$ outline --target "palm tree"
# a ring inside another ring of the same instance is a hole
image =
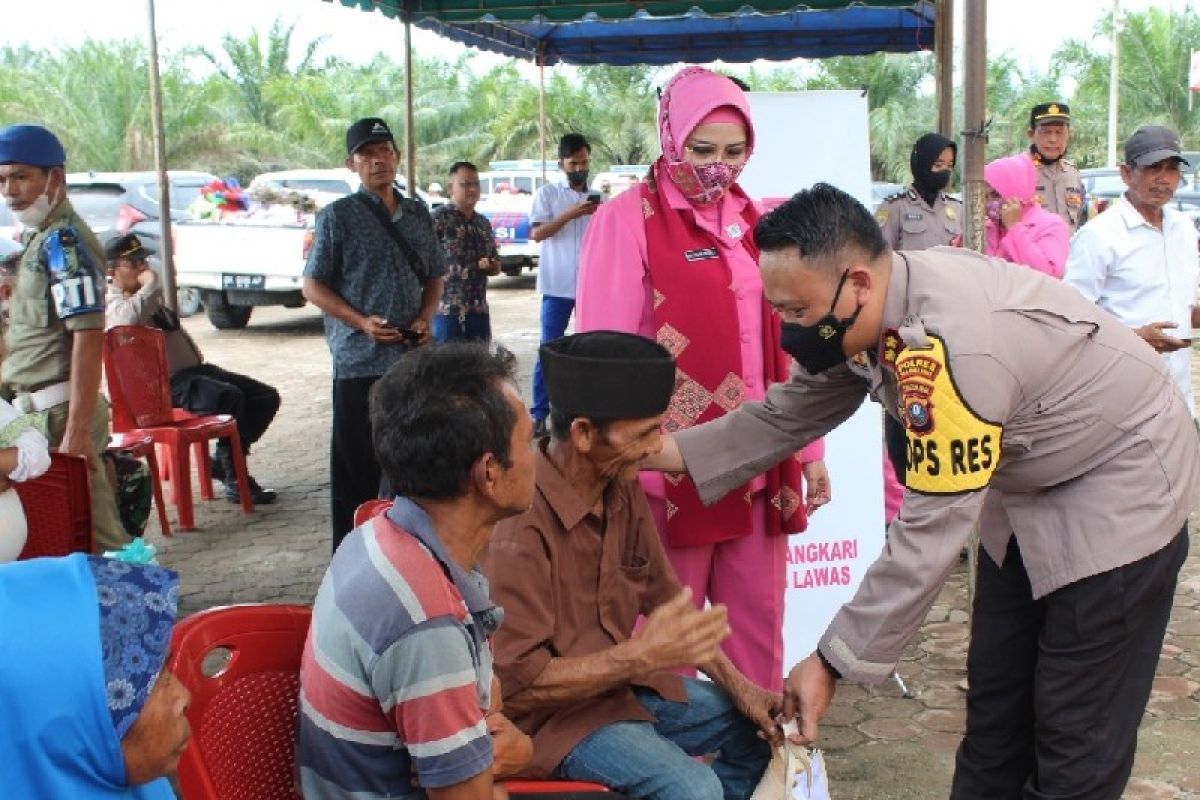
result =
[[[222,59],[203,47],[198,52],[212,64],[223,78],[235,85],[249,121],[268,127],[272,125],[276,107],[265,95],[266,85],[274,79],[305,75],[313,70],[316,52],[327,37],[320,37],[304,45],[301,56],[296,63],[290,64],[295,24],[285,25],[278,17],[272,24],[265,41],[254,30],[244,41],[228,33],[222,39]]]

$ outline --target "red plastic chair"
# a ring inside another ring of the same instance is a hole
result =
[[[524,795],[532,795],[559,794],[568,796],[572,798],[585,797],[593,794],[610,793],[609,789],[601,785],[588,782],[576,781],[538,780],[512,780],[503,782],[510,795],[514,798]]]
[[[388,508],[393,504],[393,500],[383,499],[373,499],[360,504],[356,509],[353,516],[353,524],[356,528],[360,526],[370,519]]]
[[[503,782],[511,795],[544,794],[570,794],[607,793],[611,791],[602,785],[585,782],[544,780],[512,780]],[[393,501],[386,499],[371,499],[356,507],[353,518],[353,523],[356,528],[393,505]]]
[[[153,440],[150,436],[132,433],[115,433],[111,435],[108,451],[124,451],[136,458],[145,458],[148,464],[152,487],[153,500],[157,509],[162,535],[169,537],[171,533],[162,492],[160,473]]]
[[[245,460],[234,419],[228,415],[196,416],[173,409],[169,393],[170,379],[162,330],[143,326],[116,326],[105,334],[104,363],[112,410],[114,431],[150,436],[154,442],[166,448],[172,484],[172,499],[177,509],[180,529],[191,530],[195,528],[190,476],[189,445],[201,445],[201,476],[206,475],[206,443],[211,439],[230,438],[242,509],[248,514],[253,512]],[[211,483],[202,480],[202,497],[211,498]]]
[[[173,630],[171,671],[191,692],[191,704],[187,713],[193,737],[180,759],[177,777],[182,797],[191,800],[299,800],[294,763],[301,658],[311,618],[310,608],[296,605],[239,605],[205,610],[180,621]]]
[[[77,552],[91,553],[93,544],[90,496],[90,477],[86,459],[82,456],[53,452],[49,470],[38,478],[13,484],[19,497],[27,520],[28,537],[19,559],[67,555]]]

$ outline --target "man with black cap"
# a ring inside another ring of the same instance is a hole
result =
[[[729,632],[724,605],[697,609],[669,566],[637,476],[640,460],[660,449],[660,430],[675,381],[675,361],[664,347],[634,334],[597,331],[557,339],[539,349],[550,400],[550,437],[540,440],[536,461],[536,492],[529,512],[498,523],[482,562],[496,601],[506,609],[506,622],[494,638],[496,665],[512,720],[534,739],[533,774],[599,782],[632,798],[707,800],[748,797],[757,785],[771,752],[757,730],[776,736],[773,718],[781,698],[752,684],[732,664],[718,646]],[[680,677],[672,669],[699,666],[712,682]],[[692,757],[720,751],[711,767]],[[633,627],[642,614],[647,621],[637,632]]]
[[[1197,231],[1187,216],[1169,205],[1181,179],[1181,165],[1190,165],[1183,157],[1179,137],[1169,128],[1153,125],[1140,127],[1126,142],[1120,174],[1128,189],[1110,208],[1085,224],[1073,239],[1063,280],[1130,326],[1161,355],[1194,416],[1195,408],[1191,374],[1191,328],[1198,325],[1195,303],[1200,264],[1197,247]]]
[[[252,444],[260,439],[274,418],[281,401],[276,389],[256,380],[205,362],[196,343],[181,325],[177,313],[162,304],[161,284],[147,261],[149,254],[138,237],[132,233],[110,239],[105,248],[108,275],[111,282],[106,299],[106,328],[122,325],[144,325],[163,330],[170,377],[171,396],[174,405],[197,414],[230,414],[236,422],[243,451],[248,454]],[[232,503],[241,502],[229,439],[220,439],[215,448],[212,475],[225,484],[225,498]],[[248,477],[251,499],[255,505],[275,503],[277,492],[261,487],[253,477]]]
[[[1070,109],[1066,103],[1051,102],[1035,105],[1031,110],[1027,136],[1030,143],[1029,154],[1037,169],[1038,179],[1036,190],[1039,200],[1046,209],[1061,216],[1068,224],[1073,234],[1086,219],[1086,194],[1079,170],[1072,161],[1065,158],[1070,138]]]
[[[97,455],[105,450],[109,437],[109,408],[99,391],[103,348],[104,300],[103,254],[97,238],[67,200],[65,177],[65,149],[55,134],[40,125],[14,124],[0,130],[0,189],[8,206],[23,227],[24,249],[9,306],[11,313],[5,337],[6,352],[0,376],[0,395],[24,414],[42,414],[48,430],[48,441],[60,451],[86,457],[91,469],[91,502],[96,551],[119,549],[130,541],[120,522],[114,493]]]
[[[381,471],[373,450],[368,400],[372,385],[409,350],[430,340],[433,319],[443,292],[444,261],[428,208],[419,201],[402,196],[395,186],[399,156],[391,130],[381,118],[364,118],[350,126],[346,134],[347,166],[362,179],[359,190],[326,206],[316,217],[313,246],[304,272],[303,295],[325,313],[325,331],[332,358],[333,379],[330,460],[331,521],[334,550],[351,528],[355,508],[380,493]]]
[[[876,211],[876,218],[890,247],[895,250],[921,250],[936,246],[956,245],[962,241],[962,201],[946,193],[956,164],[956,146],[953,141],[936,133],[926,133],[914,143],[910,157],[910,166],[913,179],[907,190],[887,197]]]

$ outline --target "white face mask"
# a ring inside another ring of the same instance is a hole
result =
[[[53,208],[50,202],[47,191],[37,197],[32,204],[22,210],[10,209],[17,220],[25,227],[38,228],[49,215]]]

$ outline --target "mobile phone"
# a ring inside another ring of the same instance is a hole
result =
[[[598,191],[590,191],[586,196],[587,201],[594,203],[599,203],[603,201],[603,194]]]
[[[388,326],[395,329],[401,336],[402,341],[412,343],[419,343],[422,337],[420,333],[412,329],[388,320]]]
[[[1191,328],[1188,332],[1180,334],[1178,338],[1185,341],[1192,342],[1200,341],[1200,328]],[[1166,332],[1170,335],[1169,331]]]

